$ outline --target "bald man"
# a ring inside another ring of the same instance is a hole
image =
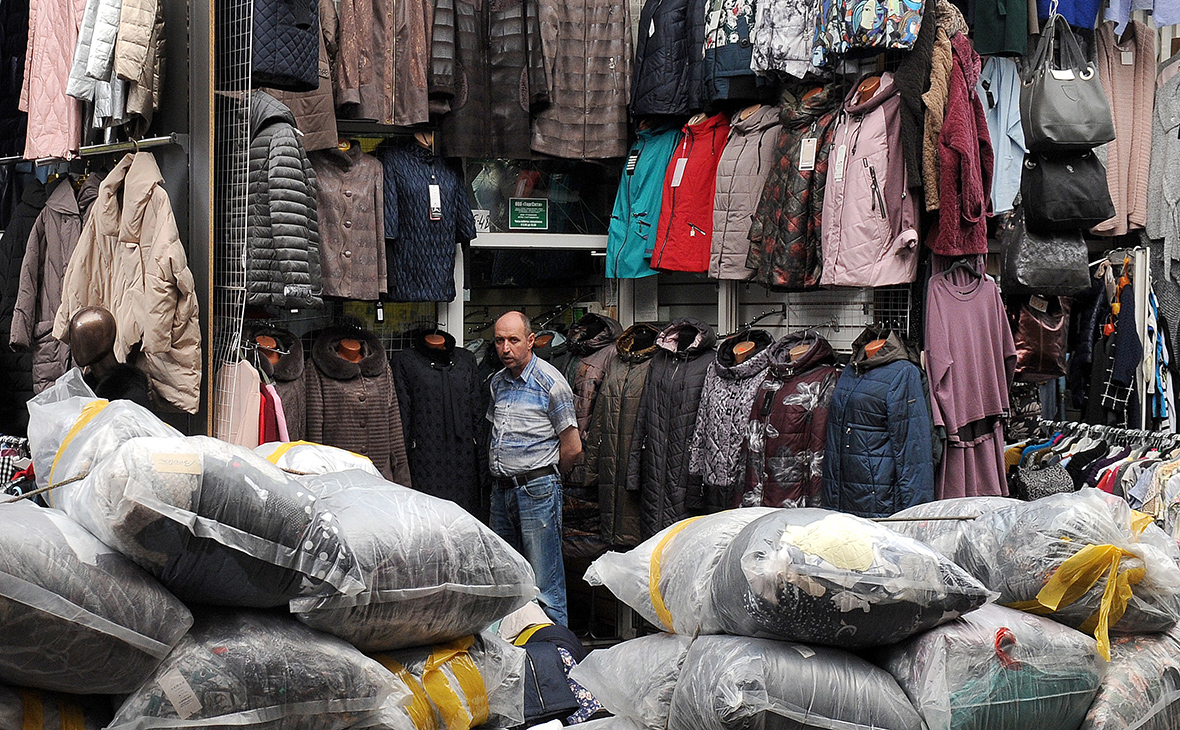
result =
[[[486,417],[492,423],[489,450],[489,467],[495,483],[491,501],[491,528],[523,554],[533,567],[540,592],[539,600],[548,617],[564,627],[568,624],[565,577],[561,548],[562,532],[562,474],[568,474],[582,449],[576,421],[572,389],[557,369],[532,353],[535,336],[528,316],[512,310],[499,318],[494,327],[494,345],[504,367],[490,379],[491,401]]]

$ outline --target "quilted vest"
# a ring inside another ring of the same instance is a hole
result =
[[[303,92],[316,90],[320,84],[318,75],[320,31],[318,6],[316,0],[256,0],[254,8],[252,68],[252,82],[255,87],[263,86],[288,91]]]

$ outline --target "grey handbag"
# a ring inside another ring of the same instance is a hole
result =
[[[1047,152],[1088,149],[1112,141],[1115,134],[1110,108],[1095,65],[1087,60],[1073,32],[1061,16],[1055,14],[1047,22],[1031,64],[1028,77],[1021,81],[1020,110],[1027,148],[1031,151]]]
[[[1002,285],[1005,293],[1014,295],[1037,294],[1052,296],[1072,296],[1087,290],[1090,286],[1087,249],[1081,231],[1040,235],[1028,231],[1025,225],[1023,205],[1018,206],[1003,222],[997,236],[1003,249],[1003,274]]]

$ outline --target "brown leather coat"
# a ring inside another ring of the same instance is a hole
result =
[[[303,133],[302,142],[307,152],[334,147],[337,143],[336,111],[334,101],[334,89],[339,82],[339,78],[334,61],[338,54],[339,44],[339,22],[334,0],[319,0],[318,6],[321,31],[318,74],[320,86],[315,91],[303,92],[287,92],[270,89],[265,90],[289,108],[295,117],[297,128]]]

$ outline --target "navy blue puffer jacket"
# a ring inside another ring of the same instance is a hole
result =
[[[630,108],[634,115],[685,115],[702,109],[704,105],[703,85],[706,0],[645,0],[640,17]]]
[[[265,87],[295,92],[315,91],[319,85],[319,57],[320,29],[317,0],[256,0],[254,4],[254,17],[252,33],[252,82],[255,87]]]
[[[868,518],[889,516],[900,510],[935,499],[931,437],[931,420],[920,369],[909,359],[906,347],[895,335],[890,335],[881,349],[871,357],[865,357],[863,342],[855,343],[853,361],[843,372],[835,388],[830,405],[823,473],[822,493],[823,507]]]

